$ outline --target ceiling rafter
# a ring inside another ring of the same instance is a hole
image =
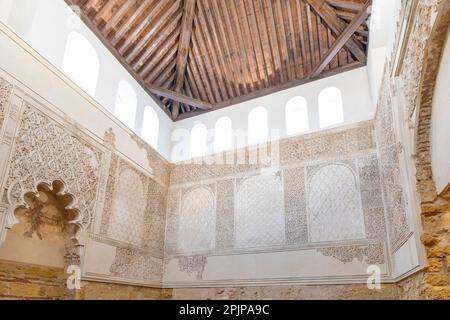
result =
[[[127,70],[158,104],[172,120],[176,121],[258,97],[353,68],[365,65],[369,34],[368,19],[361,18],[362,22],[357,27],[354,22],[367,0],[117,0],[64,0],[70,5],[79,5],[83,20]],[[350,28],[355,31],[349,35]]]
[[[180,92],[183,87],[184,83],[187,64],[187,60],[190,46],[196,6],[196,0],[185,0],[182,19],[180,36],[178,48],[177,62],[176,67],[175,92]],[[179,101],[174,101],[172,108],[171,115],[173,120],[177,119],[180,109]]]
[[[368,0],[359,13],[341,34],[336,40],[333,45],[318,64],[313,70],[309,76],[309,78],[314,78],[321,74],[322,72],[331,61],[338,53],[345,44],[352,36],[363,22],[367,20],[367,19],[370,14],[371,4],[372,0]]]
[[[336,12],[328,3],[327,0],[306,0],[311,6],[314,10],[325,22],[332,30],[336,35],[339,35],[345,30],[346,26],[345,22],[341,21]],[[362,50],[358,40],[350,39],[345,45],[359,61],[365,63],[367,58],[366,53]]]

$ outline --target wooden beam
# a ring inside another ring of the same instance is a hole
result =
[[[302,85],[328,77],[333,76],[340,73],[350,71],[364,66],[365,65],[357,61],[350,64],[329,71],[325,71],[317,77],[313,79],[309,78],[302,79],[298,79],[291,81],[275,86],[255,91],[248,94],[233,98],[229,100],[220,102],[212,105],[213,108],[209,110],[197,110],[190,112],[184,113],[179,116],[176,121],[178,121],[195,116],[208,112],[213,111],[244,102],[278,92]]]
[[[328,3],[332,6],[337,8],[342,9],[349,11],[355,12],[357,13],[361,11],[364,5],[365,4],[360,3],[356,3],[347,1],[337,0],[327,0]]]
[[[187,104],[203,110],[208,110],[212,109],[212,105],[209,103],[198,99],[194,99],[180,93],[170,90],[159,87],[152,84],[147,84],[147,87],[149,91],[160,96],[169,98],[177,102],[179,102]]]
[[[135,72],[125,60],[112,45],[93,23],[92,20],[83,13],[82,12],[81,17],[83,21],[89,28],[102,42],[122,65],[145,90],[150,96],[154,98],[154,94],[187,104],[203,110],[208,110],[212,109],[212,105],[210,103],[202,101],[203,100],[193,99],[185,95],[144,82],[142,78]],[[170,112],[164,106],[163,111],[166,112],[170,116],[171,116]],[[64,0],[70,5],[71,5],[71,0]],[[163,106],[157,100],[158,105],[161,107]]]
[[[364,6],[360,12],[347,27],[336,40],[332,47],[329,50],[323,57],[316,67],[313,70],[309,76],[309,78],[313,78],[319,76],[326,67],[338,53],[356,31],[361,24],[367,19],[370,14],[371,8],[371,0],[369,0]]]
[[[185,76],[187,64],[187,60],[192,33],[196,4],[196,0],[185,0],[184,5],[183,13],[178,50],[176,68],[175,89],[174,87],[175,92],[180,92],[183,87],[184,83]],[[173,104],[172,111],[172,119],[174,120],[178,117],[179,111],[179,105],[178,101]]]
[[[318,14],[337,36],[341,34],[345,30],[346,26],[345,22],[341,21],[337,15],[335,10],[328,4],[326,0],[306,0],[311,6],[317,14]],[[356,58],[358,60],[363,63],[365,63],[367,59],[366,54],[361,47],[361,45],[357,39],[350,38],[345,45]]]

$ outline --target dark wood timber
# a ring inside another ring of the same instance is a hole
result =
[[[369,0],[363,7],[360,12],[341,34],[329,50],[323,57],[319,63],[314,69],[311,73],[309,77],[312,78],[316,77],[321,74],[324,69],[328,66],[331,61],[338,53],[356,31],[363,22],[367,20],[368,16],[370,15],[371,3],[372,0]]]
[[[70,5],[79,6],[81,13],[81,18],[143,88],[153,97],[168,116],[175,121],[225,107],[348,70],[366,64],[369,33],[368,16],[361,12],[370,6],[369,0],[64,0]]]

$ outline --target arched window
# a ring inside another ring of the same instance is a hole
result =
[[[99,71],[99,61],[98,56],[94,48],[88,40],[82,35],[74,31],[69,33],[67,40],[65,51],[62,64],[62,69],[70,78],[91,95],[94,96],[96,90]]]
[[[232,149],[233,145],[233,141],[232,122],[229,117],[222,117],[216,121],[214,132],[214,152],[218,153],[221,152]]]
[[[286,131],[287,135],[293,135],[308,131],[309,129],[309,122],[308,115],[307,102],[305,98],[298,96],[289,100],[286,106],[286,111],[285,109],[286,117]]]
[[[122,80],[119,82],[115,105],[115,115],[130,128],[134,129],[136,116],[137,104],[137,97],[135,92],[133,88],[127,81]]]
[[[143,120],[141,134],[143,139],[150,144],[153,148],[157,148],[159,132],[159,119],[157,115],[155,110],[150,106],[146,106],[144,109]]]
[[[308,194],[309,228],[310,242],[316,242],[346,240],[352,240],[365,238],[364,217],[362,208],[360,194],[357,185],[356,178],[352,170],[345,165],[337,164],[326,165],[313,174],[309,182]]]
[[[178,251],[188,253],[209,250],[213,249],[215,236],[215,220],[214,197],[213,193],[208,189],[204,187],[200,187],[189,192],[183,197],[181,212],[178,225],[177,247]]]
[[[206,155],[207,133],[207,129],[205,125],[201,123],[197,123],[192,129],[191,131],[190,138],[190,157],[194,158],[197,157],[201,157],[205,155]]]
[[[341,92],[338,88],[334,87],[330,87],[323,90],[319,95],[319,119],[321,128],[330,126],[344,122],[343,105],[342,96]]]
[[[235,231],[235,242],[237,247],[253,247],[275,245],[279,245],[285,243],[285,227],[284,208],[282,194],[282,184],[280,176],[276,174],[269,174],[265,175],[259,175],[248,178],[238,185],[236,196]]]
[[[268,117],[267,110],[263,107],[256,107],[249,113],[248,120],[248,142],[250,145],[255,144],[260,144],[266,142],[268,139]]]

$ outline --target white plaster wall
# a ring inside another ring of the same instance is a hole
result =
[[[373,6],[370,27],[370,34],[368,55],[367,68],[373,105],[376,106],[378,99],[385,64],[391,53],[393,48],[393,44],[395,37],[395,33],[397,29],[397,23],[400,7],[400,0],[373,0]]]
[[[207,154],[213,154],[213,139],[212,135],[216,121],[223,116],[228,116],[232,121],[233,130],[242,130],[246,132],[248,127],[248,114],[254,107],[263,106],[268,110],[269,141],[287,137],[285,110],[286,104],[292,97],[303,96],[308,102],[309,126],[310,130],[306,133],[315,132],[331,128],[319,128],[318,97],[321,91],[328,87],[338,87],[341,91],[343,100],[344,122],[335,127],[372,119],[374,114],[374,107],[372,106],[367,72],[365,66],[350,71],[265,96],[192,118],[179,121],[174,124],[173,139],[173,151],[181,141],[174,138],[181,136],[185,137],[196,123],[201,122],[207,126],[209,133]],[[172,161],[180,161],[188,159],[189,153],[184,151],[184,155],[172,154]],[[242,141],[235,141],[235,147],[239,148],[247,146],[247,140],[238,139]],[[279,134],[270,136],[270,130],[275,130]],[[184,141],[185,146],[190,144]]]
[[[444,49],[438,76],[434,95],[432,113],[431,138],[432,163],[433,177],[439,194],[450,182],[450,127],[449,123],[450,117],[450,89],[449,85],[450,75],[450,33],[448,33],[446,44]]]
[[[326,256],[314,249],[305,249],[304,250],[277,252],[254,253],[248,254],[208,256],[206,265],[202,275],[202,280],[198,280],[195,273],[189,274],[179,270],[178,259],[170,259],[166,266],[163,281],[165,287],[202,286],[210,287],[227,285],[231,286],[264,284],[303,283],[309,284],[316,283],[337,283],[366,282],[367,278],[367,263],[356,258],[349,262],[344,263],[334,257]],[[385,264],[378,265],[382,276],[386,275],[387,268]]]
[[[134,87],[138,100],[138,104],[136,120],[136,127],[131,129],[140,134],[142,126],[142,118],[144,107],[148,105],[154,108],[158,116],[160,123],[159,136],[157,149],[164,157],[169,158],[170,152],[170,134],[172,130],[172,122],[156,103],[142,88],[93,33],[82,23],[74,30],[68,19],[71,15],[71,10],[63,0],[0,0],[0,21],[8,25],[31,46],[57,68],[61,68],[68,34],[72,31],[76,31],[88,39],[97,52],[100,63],[100,70],[96,92],[93,98],[108,111],[113,113],[118,85],[120,80],[126,80]]]
[[[39,102],[43,105],[49,106],[50,110],[58,115],[74,121],[91,134],[102,140],[105,132],[112,128],[116,139],[115,143],[117,150],[146,170],[151,173],[152,169],[148,162],[146,151],[141,148],[131,139],[132,131],[106,110],[90,96],[73,83],[69,78],[43,58],[9,28],[0,22],[0,76],[12,83],[29,89],[28,94],[40,97]]]

